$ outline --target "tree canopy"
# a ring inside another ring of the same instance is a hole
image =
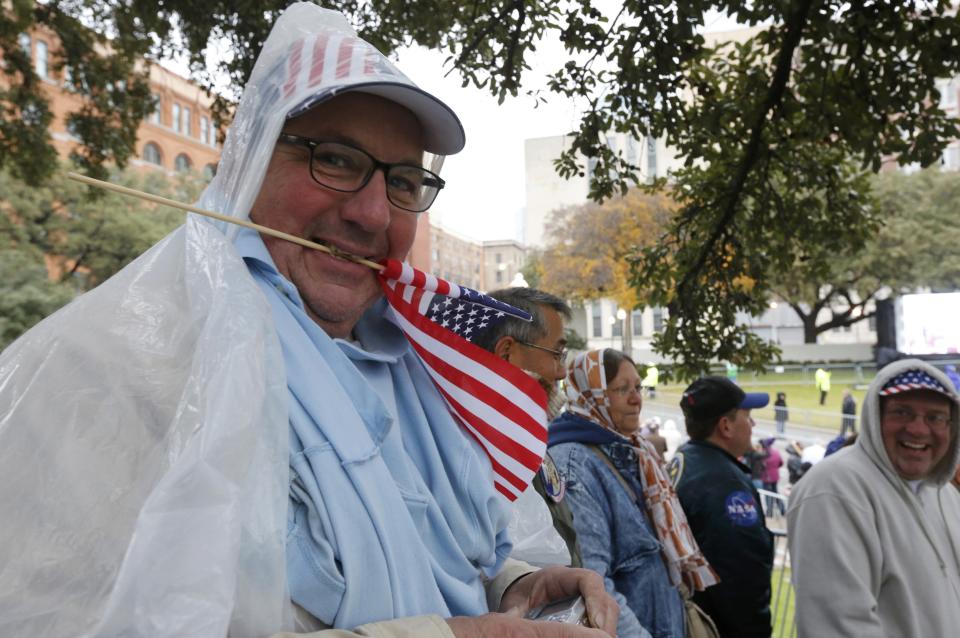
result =
[[[44,187],[35,187],[0,170],[0,192],[4,193],[0,207],[0,337],[0,350],[35,323],[67,302],[76,294],[96,286],[134,259],[183,221],[183,213],[161,208],[143,201],[111,193],[92,201],[86,194],[86,187],[57,174]],[[172,182],[159,172],[145,174],[117,173],[112,176],[117,183],[183,200],[194,200],[204,181],[193,175],[182,175]]]
[[[771,287],[777,296],[789,304],[804,323],[805,341],[814,344],[818,335],[828,330],[848,326],[871,317],[875,314],[874,302],[886,296],[928,288],[934,291],[960,289],[960,264],[950,257],[960,243],[960,227],[956,225],[957,206],[960,201],[960,173],[944,172],[933,168],[913,174],[886,171],[873,178],[872,203],[883,222],[877,232],[866,240],[862,249],[848,255],[825,256],[826,271],[812,273],[804,262],[795,263],[794,268],[776,273],[771,278]]]
[[[610,130],[640,138],[662,136],[685,160],[674,176],[679,211],[659,242],[647,248],[636,263],[634,282],[644,304],[668,306],[670,319],[653,347],[681,363],[680,374],[704,372],[712,359],[728,360],[748,369],[761,368],[776,352],[736,322],[736,312],[758,313],[767,303],[771,275],[803,263],[816,273],[860,245],[876,230],[877,218],[867,203],[864,171],[875,171],[887,156],[927,166],[937,160],[947,141],[960,135],[957,121],[940,108],[936,80],[960,73],[960,21],[949,0],[850,2],[843,0],[670,0],[625,0],[612,8],[595,0],[480,0],[466,4],[449,0],[340,0],[324,4],[344,11],[361,33],[387,53],[400,45],[416,43],[449,52],[448,62],[463,78],[501,98],[519,93],[541,37],[557,35],[569,53],[536,99],[577,99],[584,113],[569,150],[556,162],[560,174],[584,173],[581,156],[594,157],[591,197],[605,199],[637,182],[636,168],[602,140]],[[72,121],[84,144],[79,157],[90,172],[102,171],[107,159],[122,165],[131,152],[137,122],[151,109],[139,57],[154,59],[175,50],[188,50],[194,77],[208,87],[224,72],[237,89],[246,79],[273,20],[287,1],[186,3],[182,1],[109,3],[102,0],[10,0],[0,19],[0,47],[4,48],[6,87],[0,95],[0,163],[35,183],[48,175],[53,165],[46,128],[50,116],[38,80],[16,46],[16,35],[36,24],[54,29],[64,43],[54,65],[69,65],[76,86],[91,98]],[[719,10],[757,31],[743,43],[710,48],[702,33],[707,17]],[[225,40],[231,52],[210,69],[204,63],[206,49]],[[96,45],[112,55],[94,55]]]

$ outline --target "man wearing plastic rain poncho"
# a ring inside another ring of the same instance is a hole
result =
[[[563,568],[535,571],[507,560],[509,506],[494,489],[489,462],[456,423],[399,330],[386,321],[374,272],[364,266],[226,225],[219,230],[194,218],[106,283],[39,325],[0,358],[0,506],[5,514],[0,537],[0,635],[67,636],[262,636],[288,629],[356,628],[361,635],[420,636],[602,635],[601,631],[527,621],[487,611],[525,608],[582,593],[594,623],[611,632],[618,611],[594,573]],[[413,242],[418,212],[428,208],[440,187],[440,155],[461,150],[464,136],[459,121],[445,105],[415,87],[378,52],[353,34],[341,15],[302,2],[285,11],[265,44],[230,128],[217,176],[200,201],[201,206],[255,221],[372,260],[404,257]]]
[[[796,486],[791,494],[788,515],[789,542],[795,587],[799,636],[955,636],[960,622],[960,496],[950,483],[960,454],[958,439],[958,397],[948,377],[924,361],[909,359],[890,364],[880,371],[869,387],[863,404],[860,435],[854,444],[818,462]]]

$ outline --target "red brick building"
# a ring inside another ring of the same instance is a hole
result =
[[[134,166],[149,169],[162,169],[170,173],[191,168],[212,176],[219,158],[220,150],[210,111],[212,100],[205,92],[185,78],[158,65],[150,64],[149,70],[150,86],[156,105],[154,113],[142,122],[138,134]],[[66,117],[81,106],[83,98],[72,89],[68,73],[54,71],[54,57],[60,49],[58,38],[52,31],[38,27],[31,32],[19,34],[19,44],[32,60],[36,72],[43,82],[54,118],[50,127],[50,133],[56,148],[62,157],[67,157],[79,141],[69,130]]]

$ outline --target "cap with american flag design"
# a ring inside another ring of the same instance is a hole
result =
[[[460,120],[446,104],[418,87],[375,47],[358,37],[343,15],[332,10],[322,10],[323,14],[323,28],[290,43],[288,53],[272,77],[277,82],[284,98],[296,95],[308,95],[287,112],[287,117],[292,118],[302,114],[318,104],[344,92],[363,92],[384,98],[407,108],[418,118],[424,133],[425,150],[433,154],[447,155],[459,152],[465,144],[465,134]]]
[[[879,392],[879,396],[888,396],[901,393],[920,390],[931,390],[945,395],[949,398],[953,399],[953,394],[931,375],[924,371],[919,369],[909,369],[898,374],[887,381]]]

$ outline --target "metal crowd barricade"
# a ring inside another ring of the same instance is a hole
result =
[[[795,638],[797,634],[796,620],[794,609],[794,592],[791,578],[790,561],[787,542],[786,520],[784,514],[786,510],[786,496],[765,490],[758,490],[761,497],[762,507],[774,539],[774,564],[771,582],[771,598],[770,605],[773,628],[772,638]]]

